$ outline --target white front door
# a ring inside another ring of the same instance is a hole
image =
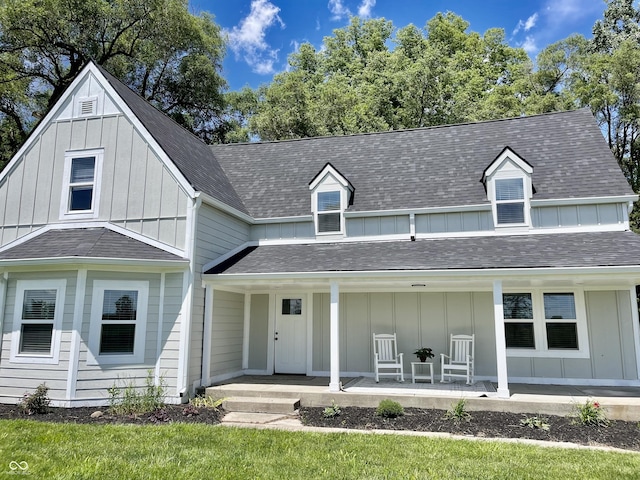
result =
[[[275,358],[274,367],[275,373],[286,374],[306,374],[306,357],[307,353],[306,342],[306,295],[277,295],[276,300],[275,345]]]

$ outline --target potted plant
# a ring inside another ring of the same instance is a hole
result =
[[[413,353],[420,359],[421,362],[425,362],[427,358],[433,358],[434,354],[431,348],[426,347],[422,347],[418,349]]]

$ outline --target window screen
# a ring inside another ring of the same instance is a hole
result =
[[[53,332],[53,322],[55,314],[56,300],[57,291],[54,289],[46,289],[42,290],[25,290],[23,299],[21,332],[19,348],[19,353],[24,354],[47,354],[51,353],[51,348]]]
[[[547,322],[546,324],[547,344],[549,349],[579,349],[578,345],[577,324],[573,322]]]
[[[524,206],[524,188],[523,179],[518,178],[516,179],[499,179],[495,181],[497,217],[498,224],[525,223]]]
[[[509,322],[505,324],[505,332],[506,348],[535,348],[534,329],[534,324],[531,322]]]
[[[574,297],[574,293],[544,293],[544,301],[545,319],[576,319],[576,314]]]
[[[80,157],[71,159],[71,172],[69,186],[70,190],[69,207],[69,211],[74,211],[91,210],[92,208],[94,174],[95,170],[95,157]]]
[[[342,215],[340,211],[341,209],[340,191],[333,191],[331,192],[318,192],[318,232],[322,233],[331,232],[341,232],[341,221]]]
[[[134,351],[134,346],[138,298],[138,291],[134,290],[105,290],[104,293],[102,313],[102,323],[99,352],[101,354],[132,354]]]
[[[302,299],[282,299],[282,315],[301,315]]]

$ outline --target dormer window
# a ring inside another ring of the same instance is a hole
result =
[[[482,181],[485,185],[488,200],[492,203],[493,219],[495,228],[518,228],[527,227],[531,225],[530,201],[533,194],[532,177],[533,167],[507,146],[502,152],[489,166],[484,172]]]
[[[65,164],[61,204],[61,218],[76,218],[81,219],[97,217],[97,213],[100,185],[100,177],[103,153],[102,149],[67,152],[65,156]]]
[[[343,175],[334,168],[331,164],[327,164],[316,176],[310,183],[309,187],[311,191],[311,204],[314,217],[315,229],[317,235],[343,235],[345,230],[344,225],[344,212],[349,204],[353,194],[354,188]]]
[[[524,178],[512,178],[510,179],[495,179],[495,185],[496,199],[497,221],[498,225],[511,224],[520,224],[525,223]]]
[[[317,197],[317,215],[318,233],[338,233],[342,231],[342,212],[340,196],[340,191],[331,191],[327,192],[318,192]]]

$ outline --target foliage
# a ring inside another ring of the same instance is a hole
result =
[[[424,359],[429,358],[433,358],[434,354],[431,348],[426,347],[422,347],[414,351],[414,356],[415,355],[422,360],[424,357]]]
[[[332,405],[324,409],[323,414],[325,418],[333,418],[339,416],[341,413],[341,408],[336,404],[334,400],[332,400]]]
[[[153,375],[150,370],[145,380],[145,387],[138,387],[134,379],[130,379],[123,381],[120,380],[108,389],[109,399],[109,411],[114,414],[119,415],[134,415],[154,412],[162,408],[164,405],[166,386],[165,380],[161,378],[158,384],[155,384]]]
[[[213,397],[204,395],[205,396],[197,396],[190,399],[189,404],[197,408],[205,408],[218,409],[225,399],[214,399]]]
[[[0,138],[11,140],[9,151],[13,152],[44,112],[55,103],[64,90],[91,59],[114,74],[160,110],[207,141],[222,140],[229,129],[225,119],[225,101],[222,91],[227,86],[220,74],[224,45],[219,27],[208,14],[192,15],[186,0],[7,0],[0,4]]]
[[[394,418],[399,417],[404,415],[404,410],[402,406],[398,402],[388,399],[384,399],[380,401],[380,402],[375,413],[379,416],[386,418]]]
[[[50,400],[48,396],[48,392],[49,388],[44,384],[40,384],[32,394],[25,393],[19,405],[23,412],[28,415],[39,414],[46,414],[49,410]]]
[[[550,430],[550,425],[547,418],[538,416],[534,416],[532,417],[528,417],[520,421],[521,425],[526,426],[533,429],[540,429],[546,431]]]
[[[636,478],[640,467],[640,455],[604,450],[552,448],[517,443],[472,441],[418,436],[299,432],[234,428],[213,428],[209,425],[189,424],[140,425],[133,428],[129,425],[89,425],[48,423],[25,420],[1,420],[0,458],[7,459],[1,471],[6,473],[10,459],[28,461],[30,478],[89,478],[97,480],[120,478],[185,478],[253,478],[268,479],[301,478],[430,478],[446,480],[463,478],[522,479],[559,479],[572,480],[591,479]]]
[[[264,140],[295,138],[323,135],[334,135],[417,127],[509,116],[518,116],[527,112],[528,78],[533,64],[523,49],[509,47],[502,29],[490,29],[483,35],[467,31],[469,23],[453,13],[435,15],[423,29],[410,25],[396,31],[392,23],[384,19],[362,20],[354,16],[346,27],[334,30],[333,35],[325,38],[321,50],[306,42],[289,59],[290,68],[274,77],[272,83],[258,89],[256,111],[249,121],[250,131]]]
[[[577,403],[573,405],[573,409],[572,416],[575,422],[587,426],[606,426],[609,422],[606,416],[606,414],[602,406],[596,401],[589,399],[587,399],[584,404]]]
[[[445,418],[452,420],[457,423],[463,420],[470,421],[472,418],[471,414],[467,411],[466,406],[466,402],[464,398],[460,398],[456,403],[452,404],[451,408],[447,410],[445,414]]]

